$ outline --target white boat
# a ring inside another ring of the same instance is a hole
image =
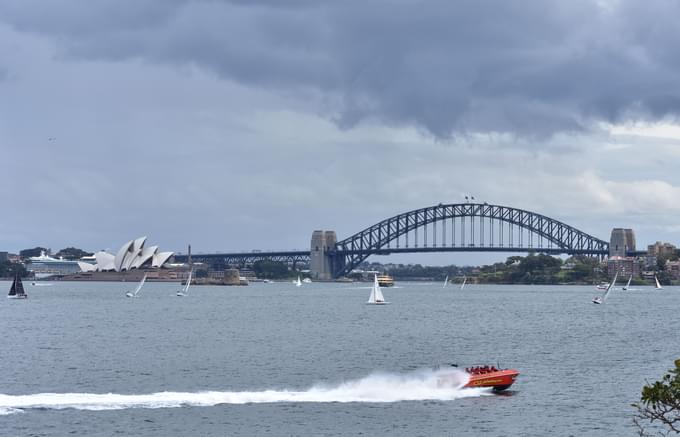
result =
[[[17,272],[11,286],[9,293],[7,297],[11,299],[26,299],[27,295],[25,292],[21,279],[18,272]]]
[[[632,279],[632,274],[631,274],[627,282],[626,286],[625,286],[621,289],[624,290],[624,291],[629,289]]]
[[[301,281],[304,283],[312,283],[312,282],[311,278],[305,278]]]
[[[658,279],[656,275],[654,276],[655,282],[655,288],[658,289],[662,289],[662,286],[660,284]]]
[[[138,294],[142,288],[146,280],[147,276],[146,272],[142,279],[139,283],[134,291],[126,293],[126,297],[137,297]]]
[[[181,290],[177,291],[177,296],[186,296],[191,283],[193,272],[193,270],[190,270],[186,283],[185,287]]]
[[[609,288],[610,284],[611,283],[604,282],[602,282],[596,286],[596,289],[601,290],[606,290]]]
[[[300,276],[298,276],[296,281],[293,281],[294,284],[298,287],[299,287],[303,284],[302,283],[300,279]]]
[[[461,291],[463,289],[466,284],[467,279],[465,275],[462,283],[460,287]]]
[[[263,282],[264,283],[271,283],[274,282],[268,279],[264,279]]]
[[[447,286],[448,282],[448,277],[449,279],[448,275],[447,275],[444,282],[443,287],[444,289]]]
[[[618,273],[617,271],[612,281],[605,292],[602,297],[597,297],[593,298],[592,302],[595,304],[604,304],[617,279]]]
[[[389,303],[385,301],[385,300],[380,287],[378,280],[377,275],[374,275],[374,283],[367,304],[383,305]]]

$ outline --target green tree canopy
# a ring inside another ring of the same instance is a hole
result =
[[[34,248],[28,249],[24,249],[19,252],[20,257],[24,258],[33,257],[39,256],[41,253],[43,251],[47,253],[49,249],[42,247],[36,247]]]
[[[73,260],[82,258],[84,256],[91,256],[92,253],[73,247],[68,247],[60,250],[55,256],[58,257],[62,257],[65,259]]]
[[[256,274],[258,278],[271,279],[280,279],[285,278],[290,276],[288,267],[285,263],[273,261],[265,260],[260,261],[256,261],[253,266],[253,270]]]
[[[676,433],[680,433],[680,358],[674,362],[675,368],[668,371],[660,380],[643,387],[640,402],[632,405],[639,411],[634,421],[640,430],[640,435],[648,435],[645,431],[643,423],[647,421],[653,424],[656,422],[660,424],[668,430]]]
[[[0,277],[13,277],[18,270],[21,277],[25,277],[27,275],[27,271],[23,265],[19,263],[12,263],[8,261],[0,263]]]

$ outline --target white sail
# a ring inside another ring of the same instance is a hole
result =
[[[185,287],[183,291],[184,294],[187,294],[189,288],[191,283],[193,272],[191,269],[188,277],[187,280]]]
[[[629,277],[629,278],[625,287],[623,287],[623,290],[627,290],[630,286],[632,279],[632,273]]]
[[[464,279],[460,287],[460,289],[463,289],[466,284],[467,279],[465,275],[464,278]]]
[[[299,287],[303,284],[302,283],[300,279],[300,276],[298,276],[297,279],[297,281],[295,281],[295,285],[298,287]]]
[[[606,300],[608,296],[608,295],[613,288],[616,282],[618,274],[618,271],[617,271],[612,281],[609,285],[602,298],[602,300],[603,304]]]
[[[655,282],[655,288],[658,289],[662,289],[662,286],[660,284],[658,279],[656,275],[654,276]]]
[[[137,296],[138,294],[142,288],[146,280],[147,276],[147,274],[145,273],[142,279],[132,294],[133,296]]]
[[[375,276],[374,279],[374,283],[371,289],[371,292],[368,299],[367,303],[372,304],[374,304],[376,301],[375,297],[376,293],[375,294],[376,288],[376,284],[379,288],[379,284],[377,282],[377,276]]]
[[[443,287],[444,289],[447,286],[448,282],[448,277],[449,279],[448,275],[447,275],[444,282]]]
[[[369,304],[382,304],[386,303],[383,295],[376,275],[374,275],[374,282],[369,299],[367,302]]]
[[[384,297],[381,290],[379,283],[376,278],[376,279],[374,283],[375,294],[374,292],[375,298],[375,302],[378,303],[384,303],[385,301]]]

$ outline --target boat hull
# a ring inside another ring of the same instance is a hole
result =
[[[388,275],[381,275],[376,277],[379,285],[382,287],[390,287],[394,286],[394,281],[392,277]]]
[[[470,378],[468,382],[464,387],[485,388],[491,388],[495,391],[502,391],[507,389],[512,386],[519,374],[518,370],[510,369],[496,371],[480,374],[470,374]]]
[[[27,299],[27,295],[25,294],[23,295],[13,295],[7,296],[7,298],[12,299]]]

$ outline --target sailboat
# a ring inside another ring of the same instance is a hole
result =
[[[367,304],[383,305],[389,303],[385,301],[385,300],[383,295],[376,275],[374,275],[374,283]]]
[[[146,272],[142,279],[139,283],[134,291],[126,293],[126,297],[137,297],[138,294],[142,288],[146,280],[147,276]]]
[[[444,289],[447,286],[448,282],[448,280],[449,276],[447,275],[444,282],[443,287]]]
[[[460,287],[461,291],[463,289],[466,284],[467,278],[468,277],[464,276],[464,279]]]
[[[14,279],[7,297],[13,299],[26,299],[27,295],[25,292],[21,279],[18,272],[17,272]]]
[[[625,286],[621,289],[625,291],[629,289],[632,279],[632,274],[631,274],[627,282],[626,286]]]
[[[177,296],[186,296],[191,283],[193,272],[193,268],[189,273],[186,283],[185,287],[181,290],[177,291]]]
[[[613,287],[616,282],[618,274],[618,272],[616,272],[614,277],[612,281],[609,285],[607,289],[601,298],[599,296],[594,298],[593,298],[592,302],[595,304],[601,304],[605,303],[608,296]]]
[[[300,279],[300,276],[298,276],[296,281],[293,281],[294,284],[298,287],[299,287],[303,284],[302,283]]]
[[[660,284],[658,279],[656,275],[654,276],[655,282],[655,288],[658,289],[662,289],[662,286]]]

